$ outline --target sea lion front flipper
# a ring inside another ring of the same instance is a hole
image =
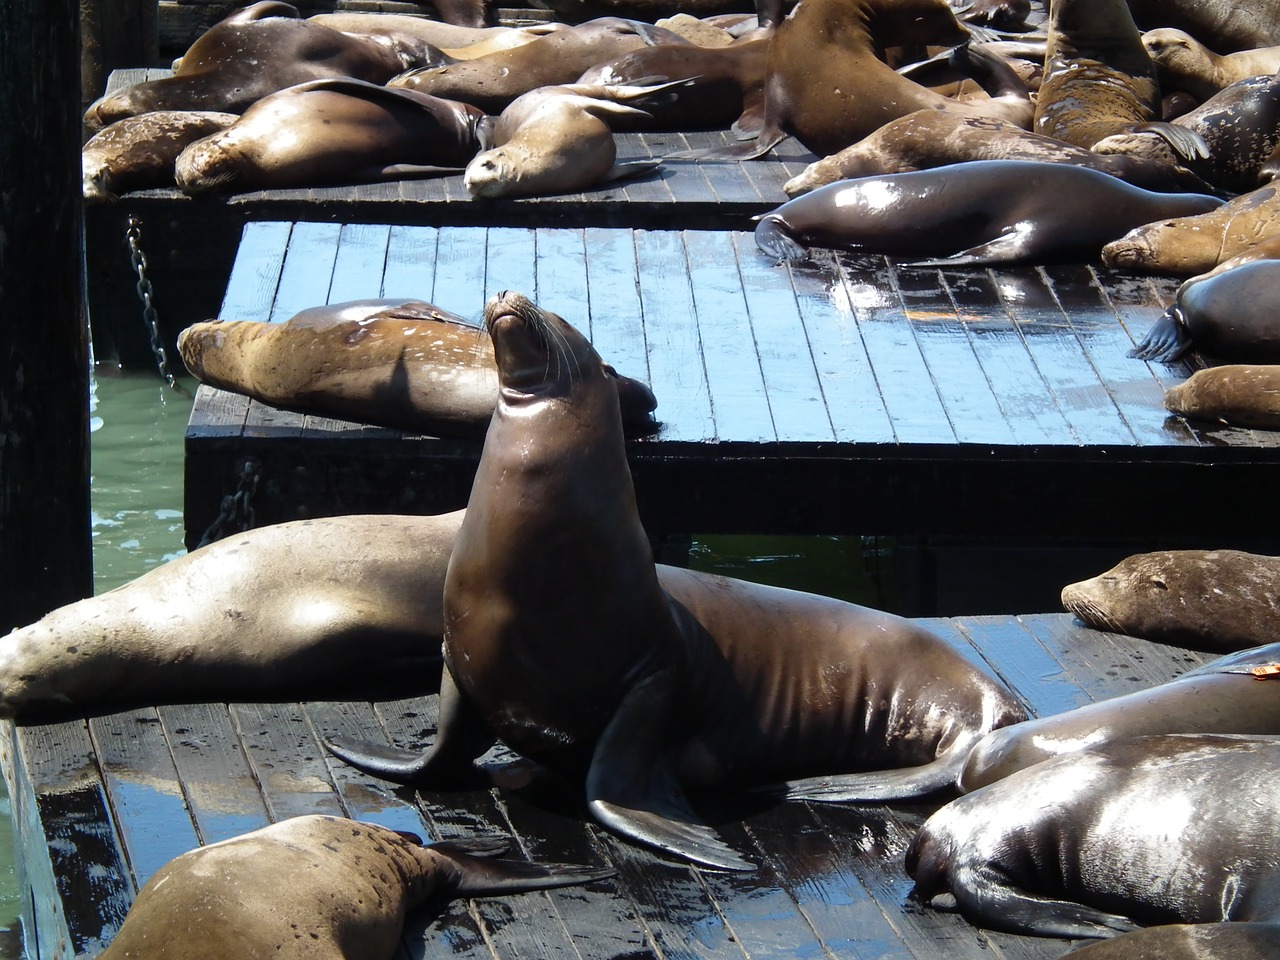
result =
[[[611,169],[604,174],[601,183],[634,177],[647,173],[659,167],[660,161],[656,159],[650,160],[636,160],[615,163]]]
[[[1207,159],[1210,154],[1210,148],[1204,137],[1196,130],[1173,123],[1162,121],[1157,121],[1136,125],[1133,129],[1137,132],[1152,133],[1164,139],[1178,156],[1187,161]]]
[[[563,863],[537,863],[508,859],[496,859],[511,846],[508,839],[496,837],[453,839],[428,844],[429,851],[452,861],[456,866],[457,887],[454,894],[461,897],[499,895],[580,884],[613,876],[615,871],[605,868]]]
[[[743,99],[743,111],[730,127],[731,131],[738,140],[750,140],[758,138],[764,128],[764,97],[762,88],[758,88],[746,94]]]
[[[934,266],[941,267],[1012,262],[1024,259],[1035,253],[1028,248],[1027,239],[1032,230],[1029,225],[1013,226],[997,237],[987,242],[945,257],[906,261],[900,261],[904,265],[915,267],[925,267]]]
[[[495,737],[459,691],[446,665],[441,677],[437,736],[426,751],[415,751],[338,736],[321,740],[324,747],[335,756],[358,769],[395,783],[455,787],[489,784],[489,778],[472,762],[494,744]]]
[[[1103,938],[1138,929],[1139,925],[1126,917],[1106,912],[1080,903],[1040,897],[1011,886],[1009,877],[994,864],[977,869],[954,869],[951,879],[951,889],[960,912],[969,920],[1014,933],[1065,938]]]
[[[709,867],[731,870],[751,870],[756,868],[733,850],[692,809],[665,753],[664,728],[671,707],[672,681],[670,671],[659,671],[636,682],[627,692],[597,742],[586,778],[586,792],[590,813],[605,826],[636,841]]]
[[[1175,361],[1190,349],[1192,342],[1181,319],[1178,308],[1175,304],[1169,308],[1153,325],[1143,339],[1128,353],[1128,357],[1169,363]]]

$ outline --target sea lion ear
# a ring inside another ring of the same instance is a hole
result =
[[[671,670],[660,670],[635,683],[626,693],[597,742],[586,780],[587,802],[592,815],[604,825],[632,840],[705,866],[728,870],[752,870],[756,867],[736,853],[692,809],[671,767],[667,749],[665,724],[672,711],[673,676]]]

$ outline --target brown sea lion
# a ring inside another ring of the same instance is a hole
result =
[[[763,155],[790,134],[819,156],[830,155],[861,139],[892,119],[923,109],[937,109],[973,116],[992,116],[1029,127],[1033,109],[1022,82],[1009,67],[990,54],[956,54],[973,63],[991,97],[987,102],[963,103],[948,99],[895,72],[883,60],[885,47],[906,44],[964,44],[970,33],[959,23],[945,0],[804,0],[778,25],[768,47],[762,128],[756,142],[706,150],[678,152],[670,156],[694,159],[749,159]]]
[[[485,115],[477,108],[414,91],[395,89],[346,78],[310,81],[281,90],[255,103],[229,128],[190,144],[175,160],[177,185],[190,194],[219,190],[228,192],[382,180],[462,170],[483,144],[478,129]]]
[[[465,25],[407,14],[343,11],[312,15],[311,21],[342,32],[360,35],[407,35],[435,48],[448,51],[480,43],[493,44],[500,48],[504,38],[532,38],[565,29],[567,25],[555,22],[540,23],[517,27],[501,26]]]
[[[808,246],[852,248],[899,257],[949,264],[1033,262],[1062,258],[1093,259],[1104,244],[1135,224],[1178,211],[1212,210],[1224,201],[1208,195],[1150,192],[1090,168],[1042,161],[983,160],[912,172],[836,182],[795,198],[760,218],[754,235],[761,249],[779,259],[800,259]]]
[[[1280,559],[1236,550],[1173,550],[1134,554],[1101,575],[1066,586],[1062,592],[1062,605],[1088,626],[1153,641],[1216,651],[1235,651],[1273,641],[1280,619]]]
[[[1217,54],[1184,31],[1174,28],[1162,28],[1143,32],[1142,41],[1155,65],[1162,92],[1181,89],[1204,101],[1233,83],[1250,77],[1275,74],[1280,68],[1280,46],[1243,50],[1228,54]]]
[[[1182,29],[1213,49],[1223,53],[1280,44],[1280,0],[1128,0],[1128,5],[1136,22],[1144,29],[1171,27]]]
[[[373,299],[318,306],[301,311],[283,323],[215,320],[191,325],[179,335],[178,346],[187,369],[202,382],[279,406],[357,421],[443,436],[483,436],[497,400],[499,383],[492,341],[484,330],[441,308],[418,300]],[[626,427],[636,433],[652,431],[651,413],[658,403],[645,385],[606,368],[616,381]]]
[[[1169,163],[1180,162],[1218,189],[1233,194],[1252,190],[1260,184],[1261,169],[1280,145],[1280,76],[1269,75],[1245,78],[1212,95],[1208,100],[1172,121],[1172,126],[1188,129],[1205,145],[1205,155],[1183,158],[1161,134],[1140,129],[1104,138],[1092,146],[1097,153],[1143,156]]]
[[[1253,922],[1225,922],[1209,924],[1168,924],[1131,932],[1110,940],[1087,944],[1068,953],[1063,960],[1271,960],[1280,955],[1280,924]]]
[[[180,71],[173,76],[140,83],[118,93],[99,99],[86,111],[85,122],[95,129],[120,119],[155,110],[206,110],[241,113],[256,101],[277,90],[320,78],[349,77],[381,85],[420,61],[400,45],[343,33],[309,21],[278,16],[246,22],[221,22],[201,35],[183,57]]]
[[[1135,737],[1102,744],[1046,760],[947,804],[924,823],[906,854],[906,868],[916,882],[912,897],[928,904],[939,893],[951,892],[959,912],[975,925],[1025,934],[1066,937],[1108,937],[1145,924],[1280,921],[1280,865],[1267,838],[1280,828],[1280,796],[1273,788],[1275,764],[1280,763],[1280,738],[1185,734]]]
[[[1151,191],[1185,190],[1208,193],[1214,188],[1177,163],[1121,155],[1105,156],[1031,132],[999,119],[967,117],[943,111],[924,110],[892,121],[854,145],[810,164],[804,171],[783,185],[788,196],[796,196],[837,180],[912,171],[976,160],[1035,160],[1089,167]]]
[[[1102,254],[1104,263],[1117,269],[1191,276],[1204,273],[1270,236],[1280,232],[1280,186],[1270,183],[1237,197],[1208,212],[1169,219],[1158,219],[1133,229],[1129,233],[1105,246]]]
[[[658,42],[688,43],[675,34],[652,25],[616,18],[601,18],[541,37],[527,44],[447,66],[409,71],[390,80],[389,86],[414,90],[471,104],[490,114],[498,114],[519,96],[542,86],[573,83],[591,66]]]
[[[1092,703],[1059,714],[1037,718],[992,731],[976,744],[968,757],[957,784],[962,791],[970,792],[1053,756],[1130,737],[1170,733],[1217,733],[1271,735],[1280,734],[1280,676],[1260,683],[1253,674],[1253,667],[1268,668],[1280,660],[1280,644],[1273,643],[1226,656],[1151,688]]]
[[[1280,260],[1261,259],[1241,264],[1227,271],[1215,271],[1188,280],[1179,287],[1174,303],[1129,354],[1140,359],[1173,362],[1194,346],[1201,352],[1217,360],[1235,362],[1280,363],[1280,320],[1274,308],[1280,296]]]
[[[625,837],[703,864],[730,869],[749,867],[693,810],[687,794],[811,777],[785,786],[788,795],[838,801],[916,796],[950,786],[969,747],[986,730],[1026,716],[1012,695],[938,638],[909,621],[830,599],[668,568],[660,578],[637,513],[614,387],[589,343],[572,326],[517,294],[504,292],[488,301],[484,315],[494,342],[503,387],[445,579],[445,661],[438,735],[425,754],[344,740],[327,744],[334,753],[381,777],[436,787],[473,775],[472,762],[496,736],[521,754],[583,783],[591,816]],[[608,624],[609,643],[600,643],[601,624]]]
[[[610,870],[566,864],[537,865],[523,860],[494,859],[510,845],[504,838],[486,838],[444,841],[425,845],[415,836],[370,823],[329,816],[310,815],[286,819],[256,831],[191,850],[169,861],[143,886],[119,930],[101,957],[108,960],[132,958],[208,960],[270,956],[279,960],[390,960],[400,947],[406,913],[430,900],[505,894],[585,883],[612,875]]]
[[[155,111],[117,121],[102,129],[87,141],[82,149],[83,194],[86,204],[114,199],[120,192],[175,185],[174,163],[179,153],[192,142],[226,128],[239,118],[235,114],[207,111]]]
[[[1187,380],[1170,388],[1165,394],[1164,405],[1171,412],[1190,419],[1220,422],[1234,426],[1272,430],[1280,430],[1280,364],[1225,364],[1195,371]]]

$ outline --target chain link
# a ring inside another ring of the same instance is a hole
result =
[[[255,514],[252,501],[261,477],[261,464],[250,456],[240,461],[237,467],[238,478],[236,493],[222,497],[219,515],[208,528],[197,545],[198,549],[234,532],[243,532],[252,528],[255,522]]]
[[[130,251],[130,259],[132,267],[138,278],[136,285],[136,292],[143,305],[143,318],[148,330],[151,349],[155,357],[159,373],[171,388],[177,388],[177,382],[169,367],[167,355],[159,327],[158,314],[153,301],[154,290],[146,274],[147,266],[147,258],[140,246],[140,222],[136,216],[130,214],[127,223],[126,236]]]

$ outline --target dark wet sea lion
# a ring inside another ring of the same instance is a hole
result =
[[[239,118],[235,114],[207,111],[155,111],[120,120],[102,129],[87,141],[82,149],[83,193],[86,203],[109,200],[124,192],[155,187],[173,187],[175,183],[174,164],[177,156],[191,142],[224,129]]]
[[[847,800],[912,796],[949,787],[972,743],[986,730],[1026,715],[1008,692],[936,637],[909,621],[829,599],[671,569],[659,575],[637,514],[614,388],[590,344],[573,327],[516,293],[492,297],[485,309],[503,386],[444,583],[445,635],[439,733],[425,754],[347,741],[328,744],[335,754],[385,778],[437,787],[474,775],[472,764],[496,735],[515,750],[565,775],[583,778],[590,814],[623,836],[707,865],[737,870],[749,867],[694,811],[686,794],[808,777],[816,779],[789,785],[794,795]],[[608,624],[609,643],[600,643],[601,624]]]
[[[498,397],[499,383],[492,341],[484,330],[430,303],[400,299],[372,299],[308,308],[281,323],[227,320],[192,324],[179,335],[178,346],[187,369],[203,382],[278,406],[368,423],[445,436],[483,436]],[[645,385],[608,368],[617,384],[625,424],[636,433],[650,431],[656,400]]]
[[[354,516],[294,521],[230,536],[168,562],[113,590],[69,604],[0,638],[0,715],[29,719],[164,703],[301,701],[326,698],[379,698],[398,690],[401,695],[435,690],[442,633],[441,582],[462,514],[457,512],[436,517]]]
[[[1271,960],[1280,955],[1280,924],[1239,922],[1225,922],[1212,924],[1169,924],[1131,932],[1110,940],[1085,945],[1066,954],[1064,960]]]
[[[852,146],[810,164],[803,172],[786,183],[783,190],[792,197],[838,180],[912,171],[977,160],[1035,160],[1089,167],[1149,190],[1162,191],[1183,190],[1209,193],[1213,188],[1190,171],[1174,163],[1122,155],[1106,156],[1031,132],[1002,120],[961,116],[943,111],[923,110],[892,121]]]
[[[1218,189],[1233,194],[1252,190],[1260,184],[1260,171],[1280,144],[1280,76],[1270,75],[1243,79],[1212,95],[1208,100],[1172,121],[1173,126],[1187,129],[1199,137],[1207,149],[1207,156],[1195,156],[1184,159],[1186,166]],[[1101,139],[1091,148],[1098,153],[1144,156],[1171,163],[1182,159],[1161,134],[1137,130]]]
[[[1280,677],[1259,682],[1252,673],[1254,667],[1266,667],[1280,661],[1280,644],[1273,643],[1227,655],[1155,687],[1092,703],[1059,714],[1036,718],[993,731],[980,740],[970,753],[957,783],[962,792],[970,792],[1053,756],[1131,737],[1170,733],[1221,733],[1255,735],[1280,735]]]
[[[963,45],[970,32],[958,22],[945,0],[804,0],[778,25],[769,45],[766,70],[763,125],[756,142],[729,147],[672,154],[695,159],[749,159],[765,154],[789,134],[820,157],[837,152],[899,116],[929,108],[976,116],[993,116],[1029,127],[1033,108],[1020,78],[994,57],[976,57],[994,95],[986,101],[965,103],[946,98],[895,72],[883,60],[885,48],[896,45],[924,44]]]
[[[207,110],[241,113],[257,100],[286,87],[320,78],[349,77],[381,85],[417,62],[392,45],[340,32],[306,20],[276,17],[246,22],[221,22],[204,33],[183,56],[180,71],[173,76],[140,83],[96,102],[86,111],[85,121],[94,129],[123,118],[154,110]]]
[[[904,258],[930,258],[947,264],[1029,262],[1072,257],[1094,259],[1104,243],[1134,226],[1160,217],[1215,209],[1224,201],[1207,195],[1150,192],[1093,169],[1057,163],[1014,160],[983,160],[912,172],[836,182],[795,198],[760,219],[755,235],[761,250],[781,259],[800,258],[808,246],[852,248]]]
[[[1261,363],[1280,363],[1280,321],[1275,308],[1280,296],[1280,260],[1260,258],[1224,271],[1215,271],[1188,280],[1179,287],[1175,301],[1130,354],[1136,358],[1172,362],[1194,346],[1200,352],[1219,361]]]
[[[1133,737],[1048,759],[947,804],[927,820],[908,849],[906,866],[916,885],[912,896],[925,902],[949,890],[961,914],[977,925],[1019,933],[1063,937],[1106,937],[1147,924],[1280,920],[1280,867],[1269,839],[1280,827],[1280,796],[1273,788],[1274,772],[1280,760],[1280,738],[1195,734]]]
[[[493,859],[510,845],[504,838],[444,841],[425,845],[416,837],[375,824],[335,817],[310,815],[286,819],[250,833],[192,850],[167,862],[140,891],[118,933],[101,956],[106,960],[133,958],[212,960],[267,956],[287,960],[390,960],[400,947],[406,912],[430,900],[504,894],[584,883],[610,876],[612,871],[567,864],[538,865],[522,860]]]
[[[1162,91],[1183,90],[1204,101],[1231,84],[1250,77],[1275,74],[1280,68],[1280,46],[1243,50],[1228,54],[1217,54],[1184,31],[1172,27],[1146,31],[1141,37],[1156,68]]]
[[[1134,554],[1099,576],[1069,585],[1062,590],[1062,605],[1091,627],[1165,643],[1217,651],[1232,651],[1268,643],[1276,636],[1280,618],[1280,559],[1236,550],[1173,550]]]
[[[1280,44],[1280,0],[1128,0],[1128,5],[1137,23],[1144,29],[1171,27],[1182,29],[1213,49],[1222,53]]]
[[[1236,256],[1273,234],[1280,233],[1280,187],[1269,183],[1204,213],[1167,219],[1161,218],[1132,230],[1124,236],[1106,245],[1103,250],[1103,262],[1118,269],[1191,276],[1208,272],[1224,261]]]
[[[485,116],[478,108],[409,90],[394,89],[353,79],[340,78],[311,81],[281,90],[254,103],[229,128],[191,144],[178,156],[174,169],[178,185],[189,194],[218,190],[227,192],[373,181],[462,170],[481,147],[478,126]]]
[[[1272,430],[1280,430],[1280,364],[1225,364],[1195,371],[1189,379],[1174,386],[1165,393],[1164,406],[1171,412],[1190,419],[1219,422],[1234,426]]]
[[[590,66],[613,59],[633,50],[659,42],[687,43],[672,32],[647,24],[615,18],[601,18],[547,35],[527,44],[447,66],[410,71],[394,78],[389,84],[471,104],[495,116],[520,95],[542,86],[574,83]]]

